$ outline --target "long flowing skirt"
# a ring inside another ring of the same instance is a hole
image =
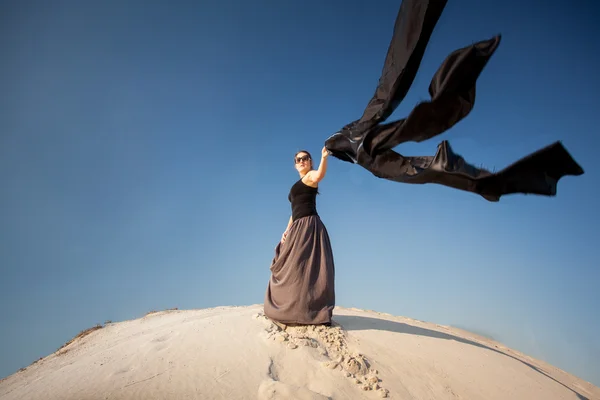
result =
[[[264,311],[266,316],[273,320],[287,324],[330,324],[335,303],[334,280],[335,276],[334,259],[329,236],[325,226],[317,214],[296,219],[291,225],[285,243],[276,245],[275,254],[270,268],[271,274],[264,302]]]

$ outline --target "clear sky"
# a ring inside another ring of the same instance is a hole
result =
[[[298,177],[291,158],[298,149],[307,149],[317,157],[327,137],[361,115],[377,84],[400,0],[360,1],[133,1],[26,1],[0,2],[0,182],[0,304],[0,376],[5,376],[56,350],[78,332],[99,323],[137,318],[151,310],[176,307],[183,309],[263,303],[272,256],[290,215],[288,191]],[[470,162],[498,170],[537,149],[560,139],[586,172],[584,176],[563,178],[556,197],[511,195],[493,204],[474,194],[434,185],[408,185],[378,179],[360,167],[330,157],[328,175],[321,185],[317,206],[331,237],[336,263],[337,304],[470,328],[600,385],[600,303],[598,249],[598,147],[599,5],[593,1],[508,1],[450,0],[436,28],[411,91],[391,119],[405,116],[418,101],[427,99],[429,81],[445,56],[455,49],[501,32],[503,41],[479,79],[476,105],[471,115],[443,135],[423,143],[402,145],[395,149],[404,155],[432,155],[443,138]]]

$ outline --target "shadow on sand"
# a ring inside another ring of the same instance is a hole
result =
[[[403,323],[368,317],[355,316],[338,315],[334,317],[334,321],[342,326],[345,331],[374,329],[375,330],[383,330],[393,332],[423,336],[447,340],[451,340],[474,346],[495,352],[514,359],[524,364],[537,372],[558,383],[574,393],[581,400],[590,400],[584,396],[550,376],[535,366],[527,362],[505,353],[497,349],[466,339],[456,336],[424,328],[420,328]]]

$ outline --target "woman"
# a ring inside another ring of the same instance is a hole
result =
[[[292,211],[288,224],[275,251],[275,256],[270,267],[271,275],[264,302],[265,315],[275,322],[291,325],[330,325],[335,304],[334,277],[334,260],[328,233],[316,210],[316,196],[318,192],[318,184],[322,181],[326,174],[329,151],[323,147],[319,168],[314,171],[311,154],[306,151],[300,151],[294,156],[295,167],[301,177],[292,187],[288,196]]]

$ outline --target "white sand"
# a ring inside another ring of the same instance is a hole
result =
[[[110,324],[74,341],[64,348],[0,382],[0,399],[53,400],[124,399],[377,399],[386,396],[391,399],[499,399],[600,399],[600,389],[563,371],[509,349],[497,343],[460,330],[370,311],[336,308],[333,319],[341,326],[329,328],[288,328],[284,333],[262,316],[262,305],[245,307],[225,307],[202,310],[158,312],[133,321]]]

